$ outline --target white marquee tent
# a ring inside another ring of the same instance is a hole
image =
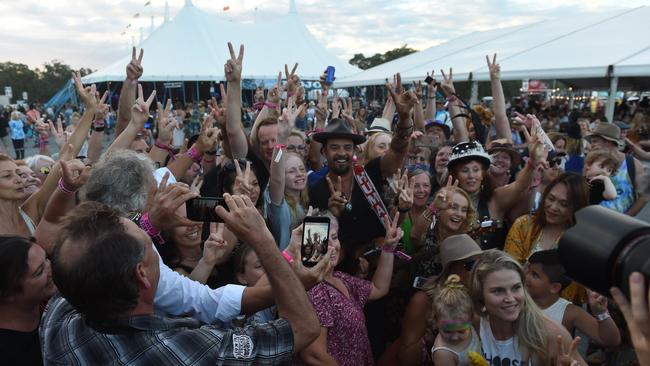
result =
[[[144,73],[140,80],[145,82],[158,81],[224,81],[223,66],[229,56],[227,42],[232,42],[237,53],[240,43],[245,45],[242,79],[277,79],[278,72],[284,69],[284,64],[299,63],[298,73],[303,80],[317,80],[328,65],[335,66],[337,78],[359,73],[359,69],[338,58],[331,53],[314,37],[300,20],[295,10],[295,4],[292,0],[289,13],[272,20],[247,24],[230,21],[205,12],[195,7],[190,0],[186,0],[185,5],[171,21],[166,21],[138,46],[144,49],[143,67]],[[83,78],[83,83],[95,83],[109,81],[123,81],[125,77],[125,68],[130,60],[131,51],[109,65]]]
[[[438,76],[439,70],[453,67],[454,81],[483,81],[490,80],[484,55],[497,53],[497,60],[501,66],[502,80],[543,79],[567,80],[570,85],[592,87],[611,87],[612,79],[616,79],[618,86],[650,87],[650,5],[620,11],[543,21],[536,23],[488,31],[471,33],[427,49],[375,67],[345,78],[337,78],[336,87],[346,87],[383,84],[386,78],[400,71],[403,81],[422,80],[434,67]]]

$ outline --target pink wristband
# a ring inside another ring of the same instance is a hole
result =
[[[66,187],[64,183],[63,178],[60,178],[58,182],[58,187],[62,192],[66,194],[71,195],[76,193],[76,190],[72,190]]]
[[[203,154],[200,153],[196,147],[196,145],[192,145],[192,146],[186,153],[186,155],[190,157],[193,160],[198,163],[200,163],[203,157]]]
[[[277,107],[277,105],[273,103],[269,102],[266,102],[263,104],[269,108],[274,109],[278,108]]]
[[[172,147],[166,144],[164,144],[156,140],[154,146],[166,151],[170,157],[171,161],[175,160],[175,156],[174,151]]]
[[[286,261],[290,264],[294,261],[290,254],[288,253],[286,249],[283,252],[282,250],[282,254]]]
[[[139,223],[140,228],[144,230],[151,238],[155,239],[160,245],[166,243],[161,234],[160,230],[156,229],[152,224],[149,217],[149,213],[144,213],[141,217]]]

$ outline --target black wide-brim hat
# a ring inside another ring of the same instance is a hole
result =
[[[514,149],[512,144],[507,142],[501,141],[506,139],[496,140],[492,141],[492,143],[488,145],[488,153],[491,155],[501,151],[506,153],[510,156],[511,160],[511,169],[517,167],[521,162],[521,157],[518,152]]]
[[[473,141],[465,141],[457,144],[453,147],[448,164],[448,171],[451,172],[458,164],[473,160],[480,162],[486,170],[490,167],[491,161],[490,157],[479,142]]]
[[[351,139],[355,145],[361,144],[367,140],[365,136],[356,134],[352,132],[347,123],[347,122],[341,119],[334,119],[324,128],[326,129],[322,132],[315,133],[312,138],[316,141],[320,143],[325,144],[328,139],[332,138]]]

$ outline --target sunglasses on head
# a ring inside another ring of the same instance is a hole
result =
[[[40,172],[45,175],[48,175],[50,171],[50,167],[46,166],[44,166],[40,168]]]
[[[293,151],[291,152],[300,151],[304,151],[305,149],[305,145],[303,144],[299,144],[301,145],[287,145],[286,148],[287,151]]]
[[[235,159],[235,160],[231,160],[226,162],[224,165],[224,169],[228,170],[229,171],[236,171],[235,164],[234,166],[234,161],[235,161],[239,164],[240,168],[245,169],[246,165],[249,160],[245,159]]]

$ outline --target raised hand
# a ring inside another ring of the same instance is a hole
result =
[[[81,74],[77,71],[72,74],[77,92],[81,100],[86,106],[86,108],[95,108],[97,104],[96,93],[96,88],[95,83],[88,87],[84,87],[81,81]]]
[[[257,85],[254,96],[254,102],[257,103],[264,103],[265,99],[264,93],[264,89],[263,84],[258,86]]]
[[[339,175],[334,183],[327,175],[326,178],[330,192],[330,196],[328,200],[328,207],[334,216],[339,217],[343,210],[344,210],[347,203],[347,198],[342,191],[342,181]]]
[[[493,56],[492,62],[491,63],[488,55],[486,55],[486,59],[490,77],[490,79],[499,79],[500,77],[500,66],[496,61],[496,52]]]
[[[565,348],[564,342],[562,336],[558,335],[556,339],[557,345],[557,349],[558,355],[556,363],[557,366],[577,366],[579,365],[578,361],[574,359],[572,355],[576,349],[578,344],[580,341],[580,337],[576,337],[572,340],[570,345],[568,349]]]
[[[229,210],[228,212],[223,206],[217,206],[216,212],[223,220],[226,226],[236,237],[249,244],[254,248],[262,244],[259,239],[260,229],[267,226],[262,216],[255,207],[253,203],[247,195],[231,195],[225,192],[224,200]]]
[[[288,93],[291,94],[295,92],[300,84],[300,79],[295,73],[299,63],[295,63],[294,67],[292,68],[291,73],[289,73],[288,66],[289,65],[285,64],[285,73],[287,82],[286,87]]]
[[[202,260],[207,264],[213,266],[225,263],[230,257],[232,250],[223,236],[224,224],[222,223],[210,223],[210,235],[204,243]]]
[[[171,114],[171,107],[172,103],[171,99],[168,99],[165,107],[164,108],[160,102],[157,102],[157,111],[158,133],[158,139],[161,143],[169,145],[172,141],[173,135],[173,130],[176,124],[176,121]]]
[[[98,120],[105,120],[108,113],[110,109],[110,104],[107,104],[106,101],[108,97],[109,94],[108,89],[107,92],[106,90],[100,99],[98,95],[96,95],[97,106],[97,110],[95,114],[95,119]]]
[[[200,194],[200,190],[202,186],[204,181],[202,176],[201,175],[197,175],[193,180],[190,186],[190,190],[195,193]]]
[[[43,139],[47,139],[50,133],[50,126],[43,121],[43,118],[40,118],[35,121],[35,128],[37,132]]]
[[[413,86],[413,89],[419,101],[420,100],[421,102],[422,98],[423,86],[421,81],[414,81],[412,82]]]
[[[289,245],[286,249],[287,253],[291,256],[293,260],[291,263],[292,268],[305,287],[306,290],[323,281],[325,277],[332,269],[336,265],[330,259],[333,252],[333,247],[329,247],[327,252],[314,267],[307,268],[303,266],[301,258],[301,245],[303,233],[303,225],[300,225],[291,232],[291,239]],[[309,212],[307,216],[312,215]]]
[[[246,167],[244,172],[242,172],[239,162],[235,160],[233,163],[235,167],[236,171],[236,175],[235,182],[233,186],[233,194],[238,195],[244,195],[249,196],[253,189],[253,186],[249,183],[251,174],[251,165],[250,161],[246,161]]]
[[[459,181],[454,179],[452,175],[449,175],[445,187],[440,188],[436,196],[434,205],[440,207],[446,208],[449,204],[449,197],[453,191],[458,187]]]
[[[136,101],[132,108],[132,113],[131,120],[139,130],[143,128],[145,124],[149,117],[149,109],[156,95],[155,89],[150,95],[146,101],[144,100],[142,84],[138,84],[138,93]]]
[[[443,81],[440,85],[444,93],[447,97],[456,93],[455,88],[453,82],[453,71],[450,67],[448,77],[445,73],[444,70],[440,70],[443,77]]]
[[[589,306],[591,313],[595,315],[599,315],[607,312],[608,300],[606,297],[596,292],[587,289],[588,300]]]
[[[286,123],[288,127],[293,128],[295,127],[295,122],[298,116],[307,108],[306,104],[303,104],[296,108],[296,102],[297,96],[295,95],[288,98],[287,103],[287,107],[284,112],[281,120]]]
[[[226,122],[226,108],[218,104],[215,97],[211,98],[209,109],[210,111],[210,116],[216,121],[217,125],[224,129]],[[223,84],[220,84],[220,88],[223,90],[221,95],[223,96],[225,92],[224,87],[223,89]]]
[[[212,127],[212,123],[209,117],[202,122],[202,126],[199,135],[199,137],[196,141],[195,145],[199,152],[203,153],[214,150],[216,148],[219,129],[215,127]]]
[[[269,89],[269,91],[267,94],[267,101],[271,103],[276,105],[276,109],[279,111],[281,95],[282,91],[282,74],[280,71],[278,74],[277,83],[273,88]]]
[[[397,83],[394,92],[391,84],[387,82],[386,86],[395,105],[396,110],[400,116],[405,118],[409,118],[411,113],[412,108],[419,103],[417,96],[414,91],[403,91],[401,84],[401,76],[398,72],[396,76]]]
[[[228,82],[241,82],[242,66],[244,52],[244,44],[240,45],[239,55],[235,55],[235,53],[232,44],[228,41],[228,46],[230,55],[230,59],[225,62],[224,69],[225,77]]]
[[[140,77],[142,76],[143,72],[143,68],[141,64],[143,57],[143,49],[141,49],[138,57],[136,59],[136,49],[134,46],[132,49],[132,58],[130,62],[126,67],[127,79],[135,84]]]
[[[70,161],[60,160],[63,182],[65,187],[73,191],[78,191],[86,182],[90,176],[91,172],[91,167],[86,165],[79,160],[75,159]]]
[[[650,291],[647,290],[644,276],[638,272],[633,272],[629,278],[629,287],[631,303],[618,288],[614,288],[610,289],[610,293],[623,314],[629,330],[630,336],[640,366],[650,366],[650,311],[649,307]]]
[[[150,209],[148,210],[151,223],[156,229],[162,231],[179,226],[189,226],[196,225],[196,223],[186,218],[181,216],[176,213],[177,209],[189,199],[197,197],[199,195],[192,191],[187,185],[178,183],[174,184],[167,184],[170,174],[168,171],[163,177],[154,196],[153,202]]]
[[[71,133],[67,132],[63,129],[62,122],[61,118],[59,117],[56,122],[56,128],[52,121],[49,121],[50,131],[51,135],[55,137],[55,141],[60,152],[67,143],[69,137],[70,137]]]
[[[398,244],[403,235],[403,232],[398,223],[399,221],[400,213],[396,212],[393,218],[392,223],[387,216],[383,216],[383,221],[386,232],[384,243],[383,245],[388,247],[395,248]]]
[[[342,107],[341,115],[344,119],[350,123],[354,122],[353,111],[352,103],[352,99],[350,97],[346,100],[342,99],[340,103],[341,103]]]
[[[414,198],[414,182],[409,182],[408,178],[407,171],[405,170],[400,180],[399,188],[398,189],[399,193],[398,198],[398,210],[403,211],[410,210],[413,204]]]

